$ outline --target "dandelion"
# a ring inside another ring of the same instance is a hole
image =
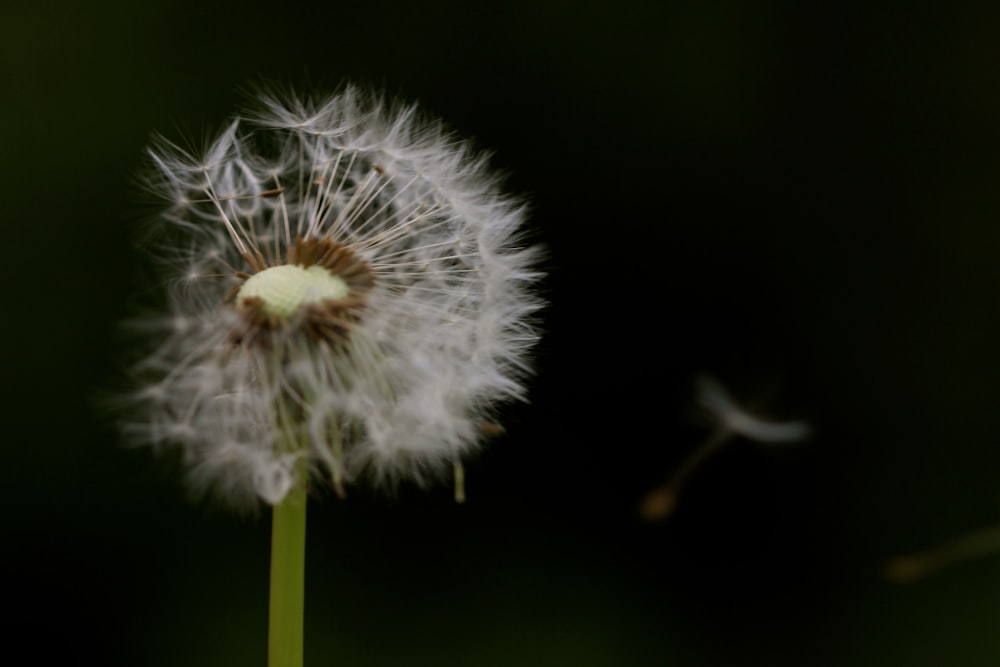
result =
[[[162,140],[150,152],[157,171],[149,185],[170,203],[162,221],[179,233],[166,258],[173,283],[165,316],[142,323],[154,330],[155,348],[136,368],[144,383],[135,398],[146,410],[127,427],[133,436],[152,445],[179,445],[197,486],[212,487],[234,502],[280,502],[296,483],[295,465],[305,461],[311,475],[337,485],[367,473],[378,484],[409,480],[426,484],[478,447],[497,401],[523,397],[526,354],[537,337],[528,319],[539,303],[526,289],[536,278],[533,249],[515,249],[524,207],[500,193],[483,160],[435,124],[420,123],[413,107],[393,111],[350,88],[321,102],[263,96],[262,110],[249,117],[256,133],[243,134],[243,121],[233,121],[201,155],[192,155]]]
[[[412,108],[393,106],[350,87],[323,100],[264,93],[257,110],[233,121],[203,152],[197,154],[160,139],[150,152],[154,168],[148,186],[167,202],[161,226],[170,232],[168,249],[161,253],[170,282],[165,314],[140,320],[155,346],[135,367],[140,387],[131,397],[140,408],[125,426],[130,438],[159,448],[179,448],[195,488],[210,490],[236,505],[275,504],[274,543],[284,540],[278,532],[300,520],[304,540],[304,487],[327,482],[342,496],[346,484],[363,479],[387,488],[407,480],[423,485],[455,471],[457,497],[462,498],[462,459],[477,450],[496,419],[495,406],[503,400],[524,398],[527,355],[538,337],[530,319],[540,304],[532,292],[537,252],[521,245],[522,203],[501,193],[484,157]],[[280,514],[298,505],[294,518],[279,522]]]

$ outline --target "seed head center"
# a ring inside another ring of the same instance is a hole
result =
[[[347,296],[350,291],[348,284],[341,278],[320,265],[312,265],[307,268],[291,264],[275,266],[261,271],[248,278],[240,288],[236,296],[236,306],[242,309],[246,307],[245,301],[252,298],[267,315],[285,319],[290,318],[304,305],[330,300],[339,300]]]

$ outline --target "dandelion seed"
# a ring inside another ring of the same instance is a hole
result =
[[[810,434],[809,424],[801,421],[777,422],[763,419],[752,414],[740,407],[717,380],[711,376],[703,375],[696,380],[696,402],[712,416],[717,423],[717,430],[724,431],[731,435],[738,435],[757,442],[769,444],[789,443],[803,440]]]
[[[648,521],[656,521],[664,519],[674,511],[682,488],[693,473],[735,436],[739,436],[766,444],[774,444],[795,442],[808,437],[810,430],[809,425],[802,421],[780,422],[765,420],[750,413],[738,405],[721,384],[711,376],[703,375],[696,379],[696,403],[706,411],[715,423],[715,427],[708,437],[681,465],[666,481],[646,494],[639,506],[639,516]]]
[[[151,445],[180,448],[195,487],[214,490],[235,504],[280,503],[295,487],[325,479],[342,496],[344,485],[362,478],[387,487],[406,480],[422,484],[464,469],[460,465],[496,427],[495,405],[509,399],[523,399],[529,352],[538,337],[530,319],[541,303],[530,291],[537,278],[537,250],[519,245],[524,205],[504,195],[484,159],[433,122],[422,121],[413,108],[397,108],[349,88],[323,101],[264,94],[258,111],[233,121],[202,154],[192,154],[162,139],[150,152],[155,171],[148,181],[151,190],[169,203],[161,224],[176,231],[174,247],[165,249],[172,278],[166,317],[138,322],[144,331],[153,331],[153,347],[135,368],[140,383],[132,398],[140,407],[127,425],[129,436]]]
[[[889,559],[885,564],[883,574],[889,580],[896,583],[910,583],[937,572],[967,561],[1000,553],[1000,525],[992,525],[953,538],[941,544],[921,552],[914,553]]]

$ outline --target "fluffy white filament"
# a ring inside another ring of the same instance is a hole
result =
[[[767,420],[752,414],[737,404],[720,382],[711,376],[703,375],[696,380],[696,401],[702,407],[718,422],[719,433],[728,435],[738,435],[761,443],[774,444],[795,442],[807,438],[810,433],[810,426],[805,421],[790,421],[780,422]]]
[[[202,154],[192,154],[162,140],[150,152],[156,168],[149,185],[169,203],[161,221],[175,232],[161,254],[171,280],[166,315],[141,320],[154,345],[135,369],[141,385],[133,397],[142,406],[126,426],[135,441],[180,447],[196,486],[211,488],[233,502],[280,501],[295,482],[294,465],[305,456],[314,479],[371,477],[376,483],[428,482],[475,449],[496,402],[523,396],[526,355],[538,337],[530,319],[540,302],[529,290],[537,278],[535,249],[519,247],[518,232],[525,211],[517,200],[502,195],[484,160],[436,123],[420,120],[412,107],[391,108],[350,88],[328,99],[314,102],[289,95],[262,95],[259,110],[232,122]],[[375,283],[346,341],[336,344],[309,336],[294,315],[266,345],[245,342],[233,335],[247,326],[231,296],[247,277],[267,266],[283,265],[296,239],[330,239],[348,248],[371,269]]]

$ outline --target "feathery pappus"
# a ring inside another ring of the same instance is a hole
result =
[[[281,501],[293,486],[309,478],[330,480],[340,494],[345,482],[364,477],[388,486],[407,479],[422,485],[447,473],[482,443],[500,401],[524,398],[530,351],[539,336],[532,318],[542,303],[534,291],[538,250],[522,244],[523,202],[502,192],[500,180],[488,167],[485,157],[410,106],[396,106],[349,86],[329,98],[312,100],[289,94],[261,94],[257,109],[234,120],[198,155],[161,139],[149,150],[153,166],[147,185],[168,204],[158,219],[170,242],[156,249],[169,283],[165,312],[138,320],[151,346],[135,367],[136,388],[128,399],[136,405],[124,424],[128,439],[159,447],[179,447],[193,483],[237,504]]]

